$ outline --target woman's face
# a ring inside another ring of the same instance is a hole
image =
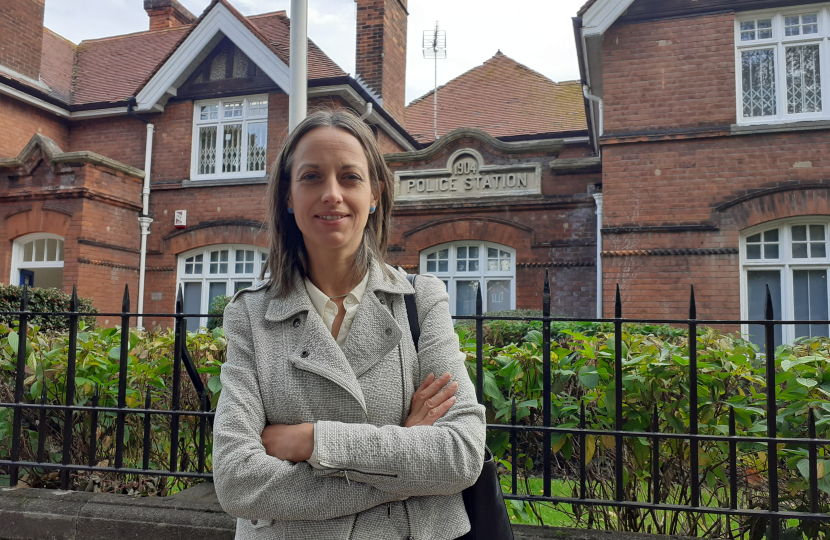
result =
[[[371,206],[377,206],[377,197],[372,192],[367,157],[358,139],[346,131],[331,127],[321,127],[306,133],[297,144],[291,171],[291,184],[288,206],[293,209],[296,222],[303,236],[306,248],[311,253],[326,250],[341,250],[350,255],[356,253],[361,243]]]

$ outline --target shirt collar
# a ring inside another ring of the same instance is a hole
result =
[[[305,286],[312,304],[317,312],[322,314],[327,304],[331,299],[317,287],[306,277],[304,280]],[[361,302],[366,290],[369,278],[368,270],[361,281],[347,296],[353,298],[356,305]]]

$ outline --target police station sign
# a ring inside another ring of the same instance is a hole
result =
[[[396,201],[408,201],[437,199],[495,197],[533,195],[541,193],[541,163],[530,163],[507,165],[485,165],[480,154],[473,149],[463,149],[454,153],[450,158],[446,169],[411,171],[400,171],[396,173]]]

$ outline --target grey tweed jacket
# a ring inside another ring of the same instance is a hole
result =
[[[224,327],[228,340],[227,360],[221,372],[222,391],[217,406],[214,428],[213,467],[216,492],[225,511],[237,518],[236,539],[325,540],[452,540],[466,533],[470,527],[460,492],[475,482],[482,468],[485,440],[485,408],[477,404],[474,387],[466,371],[451,320],[445,284],[431,276],[418,277],[416,299],[421,329],[420,352],[414,351],[403,296],[414,292],[403,272],[390,268],[397,278],[386,277],[378,263],[372,263],[367,288],[343,348],[339,347],[311,303],[299,274],[292,293],[279,299],[264,285],[240,291],[225,309]],[[319,462],[332,470],[313,469],[307,462],[293,463],[268,456],[260,441],[261,432],[268,423],[296,424],[316,421],[316,449]],[[438,375],[448,371],[459,384],[456,404],[432,426],[403,427],[414,391],[430,372]]]

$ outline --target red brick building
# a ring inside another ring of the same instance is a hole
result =
[[[695,2],[660,0],[591,0],[574,19],[583,83],[594,98],[587,101],[592,142],[602,158],[602,255],[604,314],[612,316],[614,284],[621,284],[625,316],[688,317],[689,286],[694,284],[700,318],[763,318],[764,286],[770,285],[776,317],[791,320],[828,320],[828,230],[830,226],[830,110],[827,106],[830,12],[826,4],[807,1],[699,0]],[[790,326],[777,337],[785,342],[804,335],[828,335],[827,325]]]
[[[226,0],[214,0],[198,18],[174,0],[143,0],[149,19],[149,31],[73,44],[43,27],[44,0],[12,0],[0,16],[0,276],[5,281],[71,289],[73,283],[103,311],[119,311],[124,284],[129,285],[132,305],[146,312],[172,312],[178,287],[183,288],[186,312],[205,312],[215,295],[229,294],[256,281],[267,246],[265,188],[267,171],[287,130],[289,20],[280,12],[244,17]],[[484,288],[486,309],[539,308],[543,270],[549,267],[554,278],[554,311],[585,317],[593,312],[596,238],[596,217],[591,192],[600,180],[598,159],[593,158],[579,83],[555,83],[500,54],[439,89],[439,140],[426,119],[432,118],[431,95],[405,107],[406,0],[357,0],[357,76],[348,75],[309,41],[309,106],[351,107],[371,126],[399,181],[391,260],[414,270],[435,272],[446,280],[456,313],[468,312],[475,287]],[[152,327],[164,321],[150,319],[143,326]]]

